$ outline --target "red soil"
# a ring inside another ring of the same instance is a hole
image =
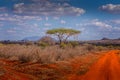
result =
[[[98,62],[93,65],[90,69],[82,78],[76,80],[120,80],[120,65],[119,60],[117,55],[119,54],[116,54],[120,52],[119,51],[113,50],[114,51],[110,51],[104,56],[100,59],[99,60]]]
[[[65,61],[52,64],[48,64],[42,65],[38,63],[27,63],[21,64],[20,62],[16,61],[11,61],[3,59],[0,59],[0,80],[119,80],[120,78],[120,65],[117,54],[116,53],[120,52],[120,51],[116,50],[113,50],[108,52],[99,54],[92,54],[85,56],[81,56],[70,60],[65,62]],[[85,65],[90,63],[91,61],[93,65],[91,67],[91,63],[89,66],[89,71],[85,74],[84,75],[78,74],[80,70],[82,65]],[[99,58],[100,58],[97,62],[96,60]],[[95,62],[94,60],[93,60],[91,59],[95,59]],[[94,58],[98,58],[96,59]]]
[[[10,61],[2,59],[0,61],[0,80],[33,80],[31,79],[35,78],[30,75],[18,72],[17,71],[13,69],[13,66],[16,64],[18,64],[18,62]]]

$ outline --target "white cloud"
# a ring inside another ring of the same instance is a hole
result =
[[[34,23],[33,25],[34,27],[38,27],[40,26],[36,23]]]
[[[98,20],[99,19],[96,19],[91,21],[91,25],[97,26],[103,28],[108,28],[108,29],[112,28],[112,26],[108,24]]]
[[[9,33],[13,35],[17,33],[14,32],[19,32],[16,34],[23,35],[38,34],[40,34],[41,28],[40,30],[40,25],[39,24],[41,23],[37,23],[38,21],[42,20],[42,18],[38,16],[31,16],[27,15],[29,16],[23,15],[24,16],[17,15],[13,15],[5,13],[6,14],[0,14],[0,26],[4,25],[3,26],[5,25],[6,28],[8,25],[12,28],[5,30],[6,33]],[[36,23],[32,24],[34,23],[31,23],[31,21],[35,21]],[[4,27],[0,27],[3,29],[4,29]]]
[[[97,19],[92,19],[94,20],[89,20],[82,23],[75,24],[77,28],[78,27],[87,27],[91,26],[96,27],[103,29],[112,29],[112,25],[109,24],[103,21],[101,21]]]
[[[59,20],[59,17],[56,16],[52,18],[55,20]]]
[[[53,25],[49,23],[45,23],[44,26],[49,27]]]
[[[62,20],[59,22],[62,24],[66,24],[66,21]]]
[[[101,6],[100,9],[107,12],[118,14],[120,14],[120,4],[115,4],[117,5],[113,4],[108,4]]]
[[[118,20],[112,20],[110,21],[116,24],[120,24],[120,19],[116,19]]]
[[[24,3],[17,3],[19,4],[15,4],[14,7],[17,8],[18,8],[24,5]]]
[[[120,27],[114,27],[114,29],[120,31]]]
[[[45,17],[45,20],[48,21],[50,19],[47,17]]]
[[[60,16],[61,15],[74,15],[79,16],[84,13],[85,13],[85,10],[81,8],[74,7],[66,3],[62,4],[50,2],[46,0],[45,1],[41,0],[37,0],[33,3],[29,4],[19,3],[14,5],[14,12],[19,14],[23,14],[36,15],[46,15],[44,16],[53,15],[55,16],[56,15]],[[36,2],[37,1],[39,2]]]
[[[5,12],[9,10],[5,7],[0,7],[0,12]]]
[[[41,17],[37,16],[25,16],[13,15],[9,15],[11,14],[3,13],[5,14],[0,14],[0,21],[5,21],[18,22],[23,22],[29,20],[34,20],[41,21],[43,19]]]
[[[9,29],[8,31],[7,29],[7,33],[15,33],[17,32],[13,29]]]
[[[45,27],[44,26],[43,31],[45,31],[46,31],[50,29],[51,28]],[[42,32],[44,33],[46,32]]]
[[[75,24],[77,27],[84,26],[88,25],[86,24],[79,23]]]
[[[8,14],[6,13],[2,14],[0,14],[0,17],[8,17]]]

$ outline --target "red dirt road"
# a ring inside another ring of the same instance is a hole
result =
[[[112,51],[108,51],[110,52],[106,53],[106,55],[99,59],[98,62],[95,63],[90,69],[82,78],[82,79],[81,78],[77,80],[80,80],[120,80],[120,63],[118,57],[118,53],[120,53],[120,51],[114,50]]]
[[[62,79],[67,80],[120,80],[120,57],[118,57],[120,52],[120,51],[116,50],[114,50],[107,52],[108,51],[102,52],[99,53],[101,54],[92,54],[84,56],[81,56],[67,62],[59,62],[55,64],[42,65],[37,63],[28,63],[22,64],[18,62],[20,61],[11,61],[4,59],[0,59],[0,80],[64,80]],[[78,75],[80,68],[81,70],[80,66],[87,64],[93,60],[95,59],[95,63],[94,60],[90,67],[89,70],[86,74],[83,75],[79,74]]]

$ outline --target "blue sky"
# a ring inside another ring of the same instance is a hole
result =
[[[120,0],[94,0],[90,1],[86,0],[0,0],[0,40],[20,40],[26,37],[37,36],[44,36],[46,31],[49,29],[58,28],[69,28],[76,29],[81,31],[83,32],[79,35],[79,39],[82,40],[93,40],[100,39],[104,37],[113,38],[120,38]]]

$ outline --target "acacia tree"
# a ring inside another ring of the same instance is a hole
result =
[[[48,34],[57,36],[60,44],[67,41],[69,37],[76,35],[82,32],[77,30],[71,29],[59,28],[57,29],[52,29],[47,31],[46,33]]]

